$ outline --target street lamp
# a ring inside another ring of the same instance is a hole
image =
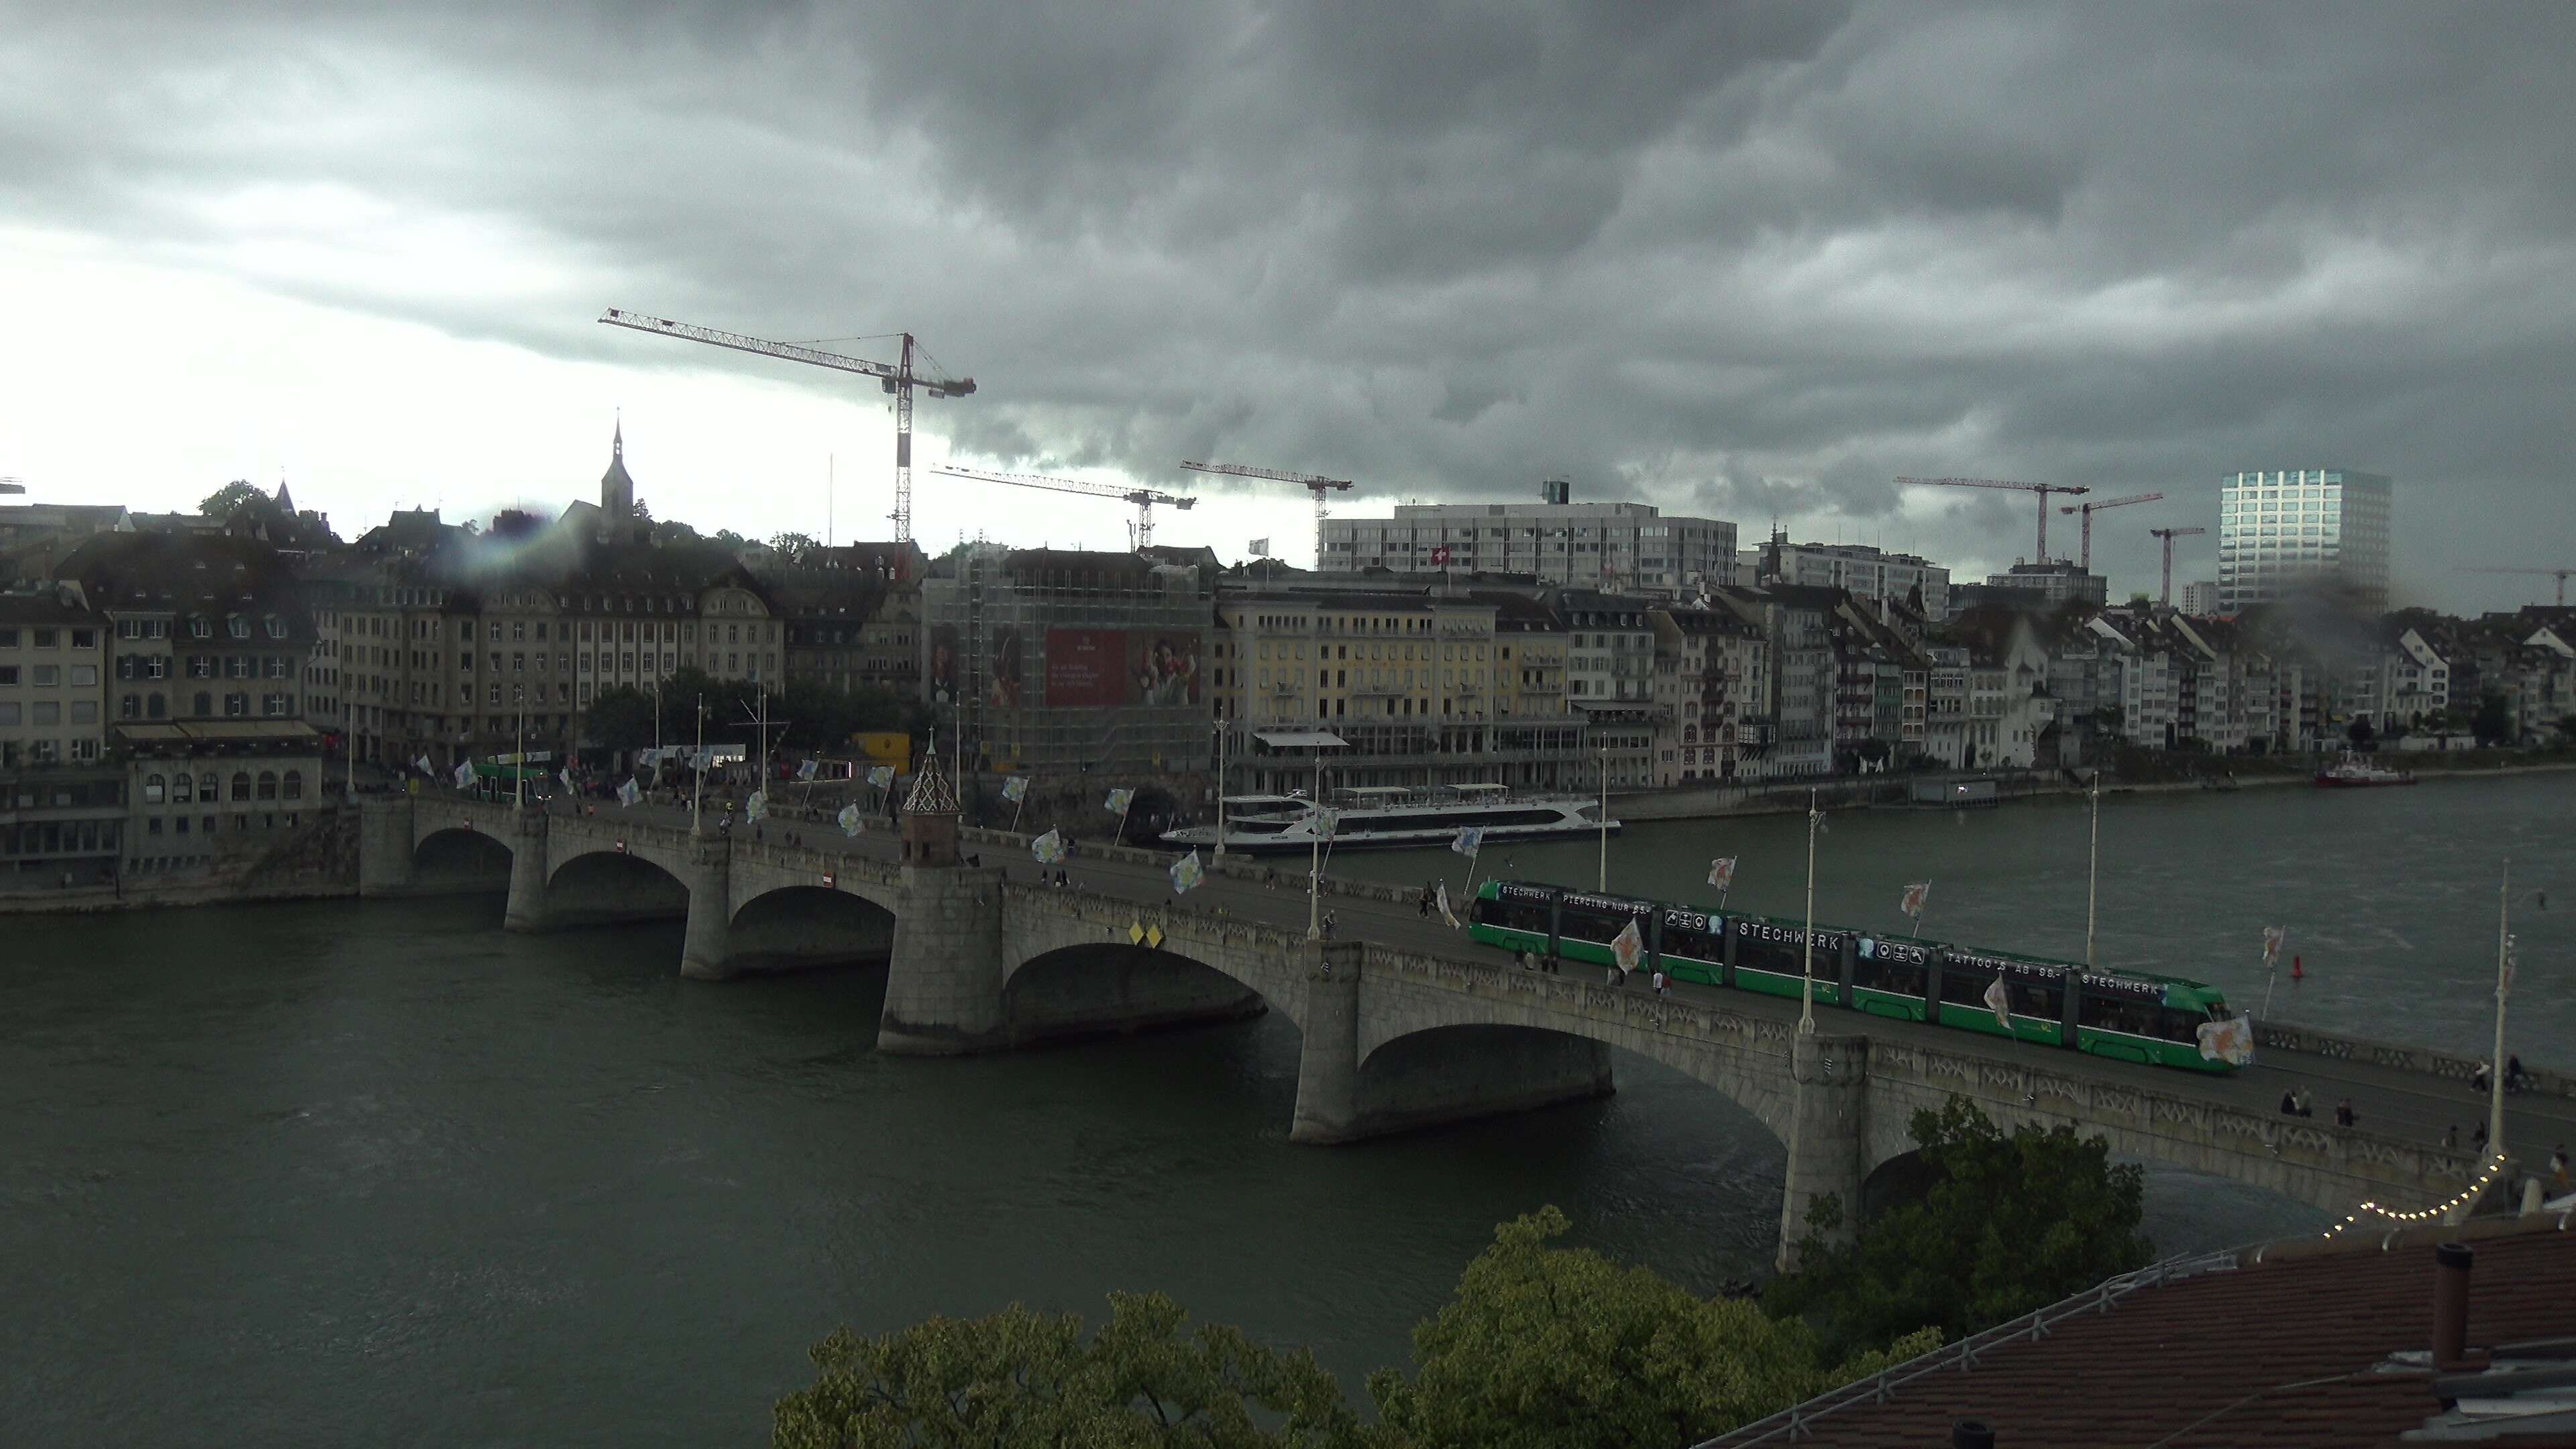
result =
[[[1608,815],[1607,808],[1607,770],[1608,748],[1605,743],[1599,749],[1599,817],[1598,824],[1599,848],[1596,890],[1606,896],[1607,838]]]
[[[525,747],[525,685],[513,685],[514,702],[517,708],[517,756],[513,768],[514,809],[524,809],[524,773],[527,753]]]
[[[1254,732],[1258,741],[1275,749],[1307,748],[1314,752],[1314,792],[1310,804],[1313,822],[1310,856],[1310,913],[1308,939],[1318,939],[1322,936],[1320,899],[1321,864],[1325,822],[1331,817],[1323,804],[1322,773],[1324,750],[1348,748],[1348,742],[1332,732],[1324,730],[1265,730]]]
[[[1226,842],[1227,740],[1230,730],[1222,715],[1222,701],[1217,703],[1217,745],[1216,749],[1217,783],[1217,834],[1212,854],[1218,858],[1227,855]]]
[[[2488,1135],[2489,1151],[2501,1157],[2504,1151],[2505,1044],[2504,1034],[2506,1001],[2512,974],[2513,939],[2509,933],[2510,860],[2506,857],[2499,888],[2499,930],[2494,1020],[2494,1041],[2490,1075],[2490,1115]]]
[[[2088,969],[2095,967],[2096,909],[2098,878],[2099,809],[2100,799],[2100,768],[2098,764],[2093,773],[2091,784],[2091,836],[2088,879],[2087,929],[2085,963]]]
[[[1811,788],[1807,841],[1807,881],[1805,926],[1802,936],[1802,1010],[1799,1027],[1801,1034],[1812,1035],[1814,1031],[1813,950],[1816,840],[1822,814],[1817,805],[1817,792]]]

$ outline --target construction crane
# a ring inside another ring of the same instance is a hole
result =
[[[2547,569],[2542,568],[2488,567],[2472,567],[2462,570],[2468,572],[2553,577],[2556,582],[2556,603],[2562,607],[2566,605],[2567,582],[2571,575],[2576,575],[2576,568]]]
[[[2090,535],[2092,514],[2096,511],[2163,499],[2165,495],[2160,492],[2150,492],[2106,501],[2090,502],[2078,505],[2062,505],[2059,509],[2060,514],[2081,514],[2080,568],[2089,574]]]
[[[2172,601],[2171,586],[2173,543],[2174,538],[2204,534],[2209,530],[2201,527],[2150,529],[2150,533],[2161,540],[2163,549],[2161,603],[2169,607]]]
[[[917,385],[934,398],[962,397],[976,392],[975,380],[916,371],[917,344],[912,333],[901,333],[900,361],[890,365],[796,344],[783,343],[611,308],[596,320],[635,330],[876,377],[896,401],[894,525],[897,542],[911,541],[911,448],[913,392]]]
[[[2031,492],[2038,496],[2036,562],[2047,563],[2049,559],[2046,545],[2048,506],[2047,498],[2050,494],[2081,495],[2091,491],[2088,486],[2070,486],[1983,479],[1898,477],[1894,481],[1900,485],[1963,487]]]
[[[1181,462],[1181,468],[1197,472],[1298,483],[1309,489],[1313,494],[1316,519],[1315,566],[1320,573],[1324,563],[1324,524],[1328,513],[1327,500],[1330,492],[1351,490],[1354,486],[1353,481],[1238,464],[1186,461]]]
[[[1147,488],[1128,488],[1106,483],[941,466],[932,471],[948,476],[1043,490],[1123,499],[1137,507],[1137,518],[1133,528],[1133,545],[1138,551],[1150,545],[1152,537],[1152,507],[1158,502],[1186,510],[1195,506],[1195,498]]]

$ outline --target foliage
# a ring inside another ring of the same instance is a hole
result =
[[[627,751],[647,747],[655,743],[654,696],[631,685],[617,685],[602,689],[585,712],[582,736],[589,745],[620,751]]]
[[[2561,735],[2572,742],[2576,742],[2576,713],[2558,719],[2556,726]]]
[[[229,521],[245,507],[270,502],[268,495],[246,480],[233,480],[201,500],[199,511],[201,515]]]
[[[1858,1359],[1829,1374],[1820,1366],[1815,1335],[1802,1322],[1769,1320],[1751,1300],[1701,1299],[1643,1268],[1620,1266],[1590,1251],[1549,1247],[1570,1225],[1553,1206],[1497,1227],[1495,1241],[1466,1268],[1455,1300],[1414,1330],[1415,1375],[1385,1369],[1368,1380],[1389,1444],[1408,1449],[1498,1446],[1578,1449],[1689,1444],[1778,1410],[1887,1362],[1883,1356]],[[1918,1335],[1887,1350],[1907,1358],[1938,1344],[1937,1336]]]
[[[899,1332],[863,1339],[839,1330],[811,1350],[821,1374],[812,1386],[781,1399],[774,1408],[773,1443],[779,1449],[871,1449],[875,1446],[1194,1446],[1198,1449],[1357,1445],[1365,1440],[1335,1381],[1306,1350],[1283,1353],[1256,1343],[1237,1329],[1218,1325],[1189,1326],[1187,1315],[1163,1294],[1111,1294],[1112,1319],[1086,1342],[1079,1315],[1044,1315],[1018,1305],[979,1319],[934,1318]]]
[[[2477,744],[2487,746],[2508,742],[2513,732],[2512,719],[2506,698],[2501,692],[2485,692],[2469,725]]]
[[[809,679],[794,679],[772,707],[773,717],[793,721],[782,739],[799,749],[838,753],[846,749],[850,735],[864,731],[897,731],[915,735],[927,727],[926,707],[915,699],[885,689],[842,689]]]
[[[1932,1185],[1923,1200],[1895,1207],[1864,1223],[1849,1244],[1831,1242],[1844,1210],[1829,1196],[1810,1214],[1811,1233],[1798,1244],[1801,1272],[1772,1282],[1766,1304],[1776,1315],[1805,1317],[1817,1325],[1828,1347],[1877,1345],[1928,1323],[1958,1338],[2016,1317],[2150,1261],[2151,1245],[2137,1230],[2142,1216],[2143,1169],[2134,1164],[2112,1166],[2104,1139],[2079,1137],[2071,1127],[2022,1126],[2007,1137],[1964,1099],[1954,1097],[1941,1112],[1917,1111],[1910,1127]]]
[[[773,748],[840,752],[853,732],[886,730],[919,733],[925,708],[917,701],[886,690],[844,690],[812,680],[797,680],[769,699]],[[665,745],[690,745],[698,738],[697,708],[702,698],[706,707],[705,736],[709,741],[738,742],[757,749],[757,729],[749,720],[759,712],[760,689],[746,681],[719,679],[694,666],[674,671],[659,694],[660,738]],[[589,745],[616,750],[640,749],[655,743],[655,692],[623,685],[601,690],[586,715],[584,734]]]
[[[2347,730],[2347,738],[2355,748],[2367,749],[2375,740],[2375,732],[2368,716],[2356,716]]]
[[[810,556],[819,553],[824,546],[810,535],[800,532],[782,532],[769,539],[769,547],[782,556],[783,560],[791,564],[802,563]]]

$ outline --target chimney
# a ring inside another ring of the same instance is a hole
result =
[[[1970,1418],[1954,1420],[1951,1433],[1951,1449],[1994,1449],[1995,1437],[1993,1430],[1982,1420]]]
[[[2431,1353],[2433,1367],[2436,1371],[2461,1365],[2466,1346],[2469,1292],[2473,1252],[2468,1246],[2454,1242],[2436,1246],[2436,1273],[2434,1289],[2434,1323]]]

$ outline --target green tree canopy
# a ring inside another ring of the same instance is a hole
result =
[[[248,480],[233,480],[201,500],[200,511],[202,515],[229,521],[244,508],[270,502],[270,498]]]
[[[1079,1315],[1044,1315],[1018,1305],[976,1320],[934,1318],[902,1331],[867,1339],[837,1331],[810,1352],[821,1374],[811,1386],[777,1401],[772,1422],[775,1449],[873,1449],[898,1446],[1010,1449],[1029,1445],[1148,1449],[1271,1449],[1275,1446],[1356,1446],[1366,1441],[1335,1380],[1307,1351],[1280,1352],[1220,1324],[1191,1327],[1186,1313],[1163,1294],[1111,1294],[1112,1319],[1087,1341]]]
[[[616,685],[601,690],[585,712],[582,735],[589,745],[620,751],[644,748],[655,743],[654,698],[647,692],[630,685]]]
[[[1497,1227],[1494,1241],[1465,1271],[1455,1300],[1414,1330],[1415,1376],[1384,1369],[1368,1381],[1390,1443],[1409,1449],[1557,1449],[1666,1448],[1696,1442],[1938,1345],[1937,1334],[1918,1334],[1828,1371],[1817,1356],[1818,1339],[1803,1322],[1769,1320],[1753,1301],[1700,1298],[1643,1268],[1618,1265],[1591,1251],[1549,1247],[1570,1225],[1553,1206]]]
[[[2486,692],[2482,696],[2478,707],[2470,721],[2470,728],[2477,743],[2488,746],[2509,742],[2514,729],[2506,696],[2499,692]]]
[[[1845,1209],[1831,1198],[1819,1201],[1798,1249],[1801,1272],[1772,1281],[1766,1296],[1771,1312],[1814,1322],[1829,1350],[1880,1344],[1928,1323],[1950,1338],[1965,1336],[2051,1303],[2151,1260],[2152,1246],[2142,1234],[2143,1168],[2109,1163],[2107,1142],[2060,1127],[2023,1126],[2006,1136],[1970,1104],[1955,1096],[1941,1112],[1917,1111],[1910,1126],[1932,1186],[1922,1200],[1889,1209],[1862,1225],[1848,1245],[1828,1243]]]

